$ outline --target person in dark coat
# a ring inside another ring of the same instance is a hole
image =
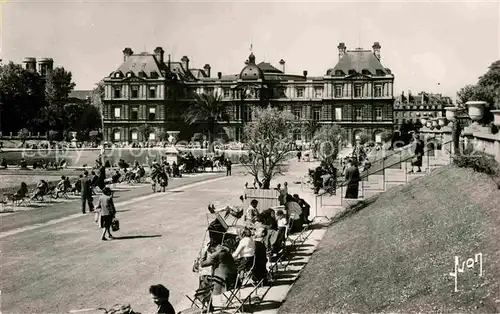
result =
[[[349,160],[349,165],[347,169],[346,170],[346,174],[345,178],[347,183],[347,188],[345,196],[345,198],[350,199],[357,199],[358,197],[359,187],[359,183],[361,179],[359,170],[354,160],[350,159],[352,160]]]
[[[237,274],[237,265],[229,249],[226,246],[218,244],[212,252],[207,252],[200,262],[200,266],[203,267],[212,266],[212,272],[214,279],[213,295],[221,295],[225,291],[233,289],[236,282]]]
[[[294,194],[293,196],[297,203],[298,203],[302,210],[302,216],[305,223],[310,223],[310,222],[308,218],[310,214],[310,206],[304,199],[300,198],[298,194]]]
[[[104,229],[102,235],[101,240],[106,241],[106,232],[111,240],[113,237],[110,230],[112,223],[114,216],[115,218],[116,211],[111,193],[111,189],[106,186],[103,190],[103,194],[99,197],[97,209],[99,209],[100,217],[100,226]]]
[[[99,169],[99,173],[98,178],[97,185],[101,191],[103,190],[106,184],[105,185],[106,175],[106,168],[103,166],[102,165]]]
[[[88,203],[90,213],[94,211],[94,208],[92,194],[92,186],[88,171],[86,169],[83,176],[80,180],[81,192],[81,199],[82,213],[85,214],[86,212],[86,204]]]
[[[232,163],[230,159],[227,159],[225,163],[226,165],[226,176],[231,176],[231,173]]]
[[[158,307],[156,313],[159,314],[176,314],[176,313],[173,306],[172,305],[169,301],[169,290],[164,286],[160,284],[156,285],[154,285],[150,286],[149,291],[154,302]]]
[[[415,132],[414,135],[412,146],[413,156],[411,164],[412,168],[409,173],[414,173],[413,168],[415,167],[417,168],[417,172],[421,172],[422,163],[423,159],[424,151],[424,144],[420,137],[419,133]]]

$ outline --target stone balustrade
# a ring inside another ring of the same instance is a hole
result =
[[[500,162],[500,131],[493,133],[494,128],[490,125],[482,125],[478,123],[479,119],[478,117],[482,115],[477,112],[477,106],[473,106],[474,114],[472,119],[466,115],[464,119],[469,121],[462,121],[463,116],[458,120],[457,114],[461,112],[459,108],[451,107],[445,108],[447,111],[446,118],[431,118],[421,121],[424,126],[419,130],[424,140],[429,139],[435,139],[442,143],[451,141],[454,137],[454,131],[453,124],[460,120],[462,125],[467,125],[461,130],[460,139],[460,143],[459,147],[463,148],[472,146],[475,151],[481,151],[493,155],[498,162]],[[454,153],[454,147],[452,144],[452,153]]]

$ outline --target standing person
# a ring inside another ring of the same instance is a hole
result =
[[[92,194],[92,186],[88,171],[86,170],[85,170],[82,178],[80,179],[81,193],[82,214],[86,214],[86,203],[88,203],[90,213],[94,211],[94,208]]]
[[[424,151],[424,144],[420,137],[419,133],[415,132],[414,134],[412,146],[413,156],[411,164],[412,168],[409,172],[409,173],[413,173],[413,167],[417,167],[418,170],[415,172],[421,172],[422,163],[423,159]]]
[[[107,241],[106,234],[107,233],[110,239],[113,239],[110,229],[112,224],[113,218],[115,217],[116,211],[113,200],[111,190],[109,187],[105,187],[102,194],[99,199],[97,209],[99,209],[100,219],[100,226],[104,229],[100,240]]]
[[[156,284],[158,285],[154,285],[150,286],[149,291],[153,300],[153,301],[158,307],[156,313],[159,314],[176,314],[176,313],[173,306],[172,305],[169,301],[169,290],[164,286],[160,284]]]
[[[227,159],[226,160],[226,176],[231,176],[231,172],[232,164],[231,160],[229,158]]]
[[[359,190],[360,173],[355,161],[351,158],[348,163],[348,167],[346,170],[345,178],[347,182],[347,188],[345,196],[345,198],[350,199],[357,199]]]
[[[97,185],[101,191],[103,190],[106,184],[105,185],[106,175],[106,168],[101,164],[100,168],[99,169],[99,174],[98,178]]]
[[[299,163],[300,162],[302,157],[302,153],[300,149],[297,153],[297,158]]]

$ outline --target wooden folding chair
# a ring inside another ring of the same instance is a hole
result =
[[[178,314],[191,314],[200,313],[198,314],[207,313],[212,313],[213,311],[212,301],[213,293],[213,288],[214,286],[212,282],[210,284],[204,287],[197,289],[192,299],[186,295],[186,296],[191,302],[191,307],[182,311]],[[209,279],[212,280],[214,279]]]

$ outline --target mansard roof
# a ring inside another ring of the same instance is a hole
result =
[[[127,73],[132,72],[135,76],[139,76],[139,72],[143,71],[149,78],[151,72],[156,72],[159,77],[164,77],[164,73],[161,72],[166,70],[165,65],[158,62],[153,54],[145,53],[139,54],[134,54],[128,57],[120,66],[115,72]]]
[[[382,65],[380,61],[371,50],[363,50],[360,49],[356,50],[348,50],[341,58],[333,69],[327,69],[327,75],[334,75],[337,70],[342,71],[344,75],[347,75],[350,71],[354,70],[358,73],[363,73],[363,71],[369,71],[372,75],[376,75],[378,69],[380,72],[381,70],[384,75],[389,74],[386,68]]]

